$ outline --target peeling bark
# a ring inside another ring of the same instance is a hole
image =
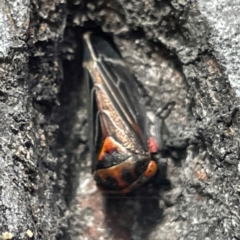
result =
[[[208,21],[199,8],[203,1],[137,1],[132,0],[104,1],[15,1],[1,1],[0,16],[1,42],[0,53],[0,109],[1,113],[0,136],[0,233],[3,237],[9,234],[16,239],[149,239],[240,239],[239,199],[239,100],[226,72],[220,50],[216,50],[214,43],[217,30]],[[102,32],[112,38],[136,76],[144,93],[150,122],[149,127],[152,135],[156,135],[153,119],[155,112],[171,101],[175,101],[176,105],[159,130],[163,136],[162,152],[158,155],[160,170],[158,175],[139,189],[127,196],[109,197],[104,196],[97,191],[91,175],[89,155],[87,144],[87,124],[85,104],[86,100],[82,75],[82,55],[81,34],[88,30]],[[223,51],[237,56],[237,51],[224,45]]]

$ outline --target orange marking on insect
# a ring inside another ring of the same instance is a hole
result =
[[[107,181],[107,178],[110,177],[116,181],[117,182],[117,186],[121,189],[123,189],[130,185],[129,184],[129,183],[125,181],[122,177],[123,170],[126,169],[132,169],[132,165],[127,162],[125,162],[123,163],[109,168],[103,169],[98,170],[96,174],[104,181]]]
[[[101,161],[104,159],[104,156],[106,152],[111,153],[116,150],[120,151],[118,152],[124,151],[124,148],[119,144],[115,141],[114,140],[114,139],[108,136],[108,137],[105,138],[102,148],[98,157],[98,160]]]
[[[147,168],[144,173],[144,176],[148,178],[150,178],[155,175],[155,174],[157,170],[157,165],[154,161],[150,161],[150,163],[149,163]]]
[[[158,150],[158,145],[156,140],[154,139],[156,138],[150,137],[149,138],[148,142],[149,152],[152,153],[156,153]]]

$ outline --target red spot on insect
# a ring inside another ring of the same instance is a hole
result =
[[[156,153],[158,150],[158,146],[157,142],[153,137],[149,137],[148,144],[150,154],[151,153]]]
[[[157,170],[157,165],[154,161],[150,161],[150,163],[149,163],[147,168],[144,173],[145,177],[149,178],[148,179],[155,175],[155,174]]]

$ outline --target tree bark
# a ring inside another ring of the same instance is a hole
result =
[[[238,62],[238,21],[232,6],[238,1],[224,2],[215,7],[214,2],[202,0],[194,1],[137,1],[133,0],[95,1],[13,1],[1,1],[0,15],[1,43],[0,119],[0,160],[1,164],[0,183],[0,233],[3,239],[73,239],[151,239],[240,239],[239,200],[239,102],[238,84],[239,72],[236,66]],[[156,136],[154,113],[173,100],[176,104],[168,117],[163,121],[159,130],[162,139],[161,150],[157,156],[160,168],[157,176],[134,192],[126,196],[108,197],[98,192],[91,175],[90,157],[87,145],[87,136],[86,99],[82,74],[82,33],[89,30],[99,32],[111,37],[140,83],[146,102],[149,125],[151,135]]]
[[[0,234],[3,239],[55,239],[60,233],[60,220],[65,210],[65,203],[63,199],[63,190],[57,180],[57,163],[64,159],[56,146],[58,125],[55,120],[51,120],[58,105],[58,99],[57,95],[60,89],[61,69],[58,64],[59,60],[58,45],[63,33],[64,25],[64,17],[62,13],[62,4],[59,0],[49,3],[42,1],[15,1],[8,0],[0,2],[1,56],[0,108],[1,113],[0,158],[1,165],[0,184],[1,193],[0,204]]]

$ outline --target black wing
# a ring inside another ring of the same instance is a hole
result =
[[[138,140],[139,143],[144,151],[148,151],[147,141],[148,135],[146,120],[146,112],[144,102],[138,88],[135,77],[132,75],[120,56],[108,42],[101,38],[91,33],[87,33],[84,37],[84,51],[85,51],[84,55],[85,67],[88,69],[86,74],[88,83],[88,92],[89,100],[88,113],[90,128],[90,151],[96,156],[100,148],[102,135],[100,124],[99,113],[96,102],[97,100],[94,91],[94,85],[95,81],[91,77],[89,73],[96,71],[101,78],[101,87],[109,100],[111,102],[121,119],[127,127],[128,131],[127,135]],[[108,132],[110,136],[114,133]]]

